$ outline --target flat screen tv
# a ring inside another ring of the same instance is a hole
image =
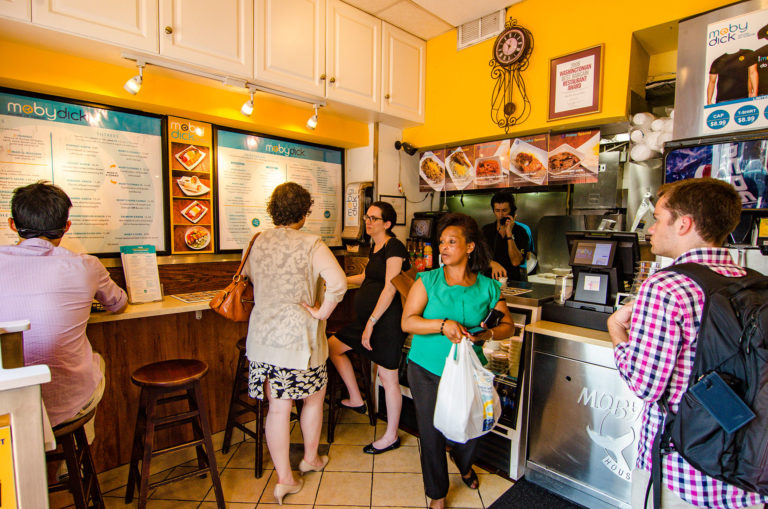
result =
[[[768,170],[766,166],[768,159],[768,134],[764,134],[762,138],[731,137],[729,138],[682,140],[666,144],[664,158],[664,168],[665,182],[672,182],[690,178],[711,177],[723,180],[732,184],[741,196],[743,209],[768,209]]]

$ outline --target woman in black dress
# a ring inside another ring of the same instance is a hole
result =
[[[406,335],[401,329],[402,303],[391,280],[403,270],[408,270],[410,265],[406,248],[391,232],[396,220],[396,213],[389,203],[378,201],[369,207],[365,216],[366,232],[371,236],[373,243],[365,273],[347,277],[348,283],[361,285],[355,298],[356,321],[329,338],[330,357],[345,384],[350,398],[340,402],[342,406],[363,414],[366,410],[350,361],[344,353],[353,350],[365,356],[378,365],[378,375],[385,390],[387,414],[387,428],[384,435],[364,448],[364,453],[377,454],[395,449],[401,445],[397,432],[402,403],[398,375],[398,368]]]

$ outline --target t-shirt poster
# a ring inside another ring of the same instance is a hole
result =
[[[213,163],[212,158],[212,124],[182,118],[168,117],[169,177],[172,238],[172,254],[214,253],[213,233],[212,176]]]
[[[549,185],[562,184],[568,184],[593,183],[598,181],[600,129],[589,130],[553,135],[549,135],[548,162],[548,181]]]
[[[0,244],[13,244],[19,237],[7,226],[13,189],[44,179],[62,188],[73,202],[69,218],[73,224],[60,245],[76,252],[99,254],[118,253],[121,245],[152,244],[160,251],[166,250],[163,206],[161,118],[86,106],[68,102],[0,92]]]
[[[495,188],[503,188],[508,187],[509,173],[509,154],[510,140],[499,140],[476,145],[474,166],[475,170],[475,186],[478,189]]]
[[[219,129],[217,133],[218,165],[217,169],[218,201],[219,247],[223,250],[236,250],[245,248],[255,233],[274,226],[267,212],[267,202],[276,185],[289,181],[300,184],[310,192],[314,201],[303,230],[319,235],[328,246],[340,246],[342,224],[341,209],[343,196],[342,181],[342,150],[322,147]]]
[[[509,149],[510,172],[509,187],[521,187],[547,185],[548,181],[548,156],[549,134],[539,134],[531,136],[513,139]]]
[[[735,131],[752,130],[768,127],[768,9],[749,13],[707,25],[706,48],[706,88],[702,92],[704,113],[703,118],[702,134],[725,133]]]

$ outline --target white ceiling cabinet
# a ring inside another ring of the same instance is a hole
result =
[[[0,16],[6,17],[22,21],[31,21],[31,9],[29,0],[0,0]]]
[[[297,91],[321,97],[325,96],[325,0],[255,0],[255,57],[254,76],[257,81],[263,81]]]
[[[382,32],[382,87],[381,112],[397,117],[420,122],[424,122],[426,42],[396,27],[384,22]]]
[[[112,43],[125,47],[154,53],[158,53],[158,0],[122,0],[118,2],[98,0],[32,0],[32,23],[79,35]]]
[[[327,77],[326,96],[330,99],[379,112],[380,102],[381,20],[337,0],[328,0],[326,20],[326,73]]]
[[[181,60],[203,67],[221,70],[242,78],[249,79],[253,73],[253,0],[217,0],[213,2],[209,0],[160,0],[160,55]]]

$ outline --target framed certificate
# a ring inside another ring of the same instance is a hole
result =
[[[599,112],[601,107],[601,92],[603,65],[603,44],[563,56],[557,57],[550,60],[550,80],[548,121]]]
[[[404,226],[406,223],[406,199],[404,196],[388,195],[380,195],[379,199],[392,205],[397,215],[397,217],[395,225],[400,226]]]

